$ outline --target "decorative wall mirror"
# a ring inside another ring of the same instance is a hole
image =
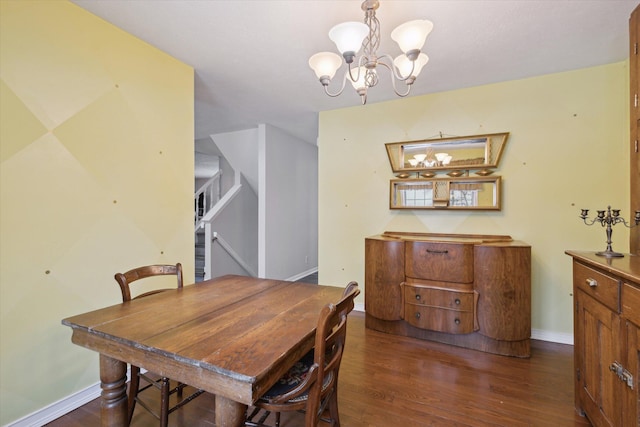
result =
[[[390,181],[390,209],[439,209],[462,210],[501,210],[501,176],[490,176],[498,166],[508,138],[509,132],[501,133],[389,143],[385,144],[391,167],[397,178]],[[439,172],[449,176],[438,177]],[[473,173],[478,176],[469,176]]]
[[[385,144],[390,163],[394,173],[399,173],[398,178],[408,178],[411,173],[427,178],[435,176],[439,172],[449,171],[450,176],[461,176],[467,174],[473,169],[477,175],[484,176],[491,174],[498,165],[509,135],[509,133],[495,133],[489,134],[459,137],[450,137],[391,143]]]
[[[399,179],[391,180],[390,197],[390,209],[440,209],[463,210],[501,210],[501,190],[500,192],[501,176],[493,177],[454,178],[432,179]]]

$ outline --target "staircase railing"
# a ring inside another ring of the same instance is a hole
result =
[[[253,277],[257,277],[257,273],[253,269],[252,267],[247,264],[237,252],[233,249],[229,243],[225,240],[216,232],[212,232],[211,242],[217,242],[231,257],[231,258],[251,276]]]
[[[215,204],[221,199],[221,177],[222,173],[219,169],[208,181],[201,186],[199,190],[194,193],[194,222],[196,230],[200,226],[200,222],[205,214],[212,209]]]
[[[219,171],[204,184],[200,188],[194,195],[194,202],[195,210],[194,214],[196,235],[204,229],[204,265],[202,277],[207,280],[212,278],[212,246],[216,241],[237,264],[250,276],[257,277],[255,270],[233,249],[231,245],[216,232],[212,231],[212,223],[216,217],[240,192],[242,187],[240,174],[234,172],[234,184],[222,197],[221,192],[221,171]]]

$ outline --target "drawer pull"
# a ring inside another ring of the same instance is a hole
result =
[[[460,325],[461,322],[460,319],[456,318],[454,321],[456,325]]]
[[[416,300],[418,300],[418,302],[421,298],[422,297],[418,294],[415,295]]]
[[[419,312],[418,311],[415,315],[416,319],[420,319],[421,316]]]
[[[456,298],[454,302],[455,302],[456,305],[460,305],[461,303],[460,299]]]
[[[593,288],[598,286],[598,282],[594,279],[590,278],[588,278],[587,277],[586,282],[589,286]]]
[[[447,254],[448,252],[448,250],[437,250],[427,249],[426,251],[427,253],[436,254]]]

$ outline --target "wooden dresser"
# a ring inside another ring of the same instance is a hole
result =
[[[497,354],[521,357],[530,357],[531,311],[531,247],[525,243],[514,241],[508,236],[385,232],[365,239],[365,295],[366,327],[388,333],[435,341]]]
[[[640,365],[640,256],[626,255],[622,258],[604,258],[589,252],[566,251],[573,259],[574,332],[575,403],[577,411],[585,415],[594,426],[640,427],[639,383]]]

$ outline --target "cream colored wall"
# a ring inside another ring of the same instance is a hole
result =
[[[364,286],[364,238],[387,230],[458,233],[507,234],[532,246],[532,328],[556,334],[572,334],[571,259],[563,253],[567,249],[604,250],[606,238],[601,226],[586,227],[579,218],[580,208],[605,209],[608,204],[621,209],[624,217],[629,218],[628,114],[627,110],[628,64],[624,62],[575,71],[325,112],[320,113],[319,142],[319,278],[321,283],[342,284],[355,279]],[[503,209],[499,212],[398,211],[388,209],[389,181],[393,177],[383,143],[436,137],[440,133],[452,135],[471,135],[504,131],[511,133],[498,173],[503,177]],[[618,225],[613,232],[614,250],[628,251],[628,230]]]
[[[187,282],[194,279],[194,254],[192,208],[193,186],[193,69],[66,1],[0,1],[0,161],[0,338],[1,342],[0,425],[4,425],[97,382],[98,378],[98,354],[71,344],[71,330],[61,325],[62,318],[119,302],[120,296],[113,273],[143,264],[183,262]]]

